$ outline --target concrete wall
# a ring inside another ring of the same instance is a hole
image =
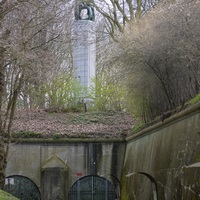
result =
[[[92,174],[96,174],[110,180],[113,184],[117,186],[117,179],[121,179],[121,175],[124,159],[126,144],[123,140],[117,140],[107,141],[101,140],[100,142],[92,140],[72,140],[45,140],[44,141],[22,140],[11,145],[6,172],[6,176],[21,175],[31,179],[38,187],[42,195],[45,200],[56,198],[57,199],[66,199],[70,187],[81,177]],[[54,192],[51,188],[52,184],[61,191]],[[44,180],[50,184],[45,186]],[[51,190],[52,194],[49,194]],[[58,193],[59,197],[56,196]]]
[[[156,124],[156,125],[146,129],[135,135],[127,138],[127,142],[126,155],[124,165],[124,169],[122,181],[122,192],[123,200],[147,200],[151,199],[168,200],[191,200],[200,199],[200,168],[196,167],[188,167],[193,164],[200,161],[200,137],[197,132],[200,132],[200,106],[198,105],[181,113],[177,114],[163,122]],[[158,196],[153,198],[153,190],[154,192],[153,186],[157,186]]]

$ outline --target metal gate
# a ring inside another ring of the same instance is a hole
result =
[[[117,199],[117,197],[114,186],[107,180],[105,178],[94,175],[90,175],[92,176],[86,176],[80,179],[74,183],[69,192],[69,200],[113,200]]]
[[[40,192],[38,188],[34,182],[28,178],[24,177],[25,176],[13,175],[15,176],[10,176],[6,178],[5,183],[5,190],[21,200],[40,200],[41,198]]]

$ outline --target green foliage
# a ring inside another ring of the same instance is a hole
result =
[[[115,80],[107,75],[107,71],[103,71],[97,75],[97,78],[92,82],[94,83],[90,89],[90,98],[93,99],[94,99],[93,103],[93,109],[95,110],[106,111],[110,110],[117,111],[121,111],[124,107],[125,100],[126,94],[126,90],[125,86]]]
[[[151,10],[150,12],[135,23],[131,24],[125,29],[124,33],[119,36],[118,43],[113,46],[110,52],[110,63],[120,70],[121,76],[127,83],[129,90],[129,107],[134,114],[139,117],[143,122],[148,123],[164,113],[175,109],[186,102],[200,91],[200,79],[199,50],[197,47],[200,43],[200,26],[198,26],[199,22],[199,1],[193,1],[189,2],[185,0],[179,2],[175,2],[170,5],[166,2],[166,6],[159,6]],[[194,100],[194,102],[199,99],[198,95]]]
[[[80,85],[79,81],[78,80],[74,78],[72,73],[68,74],[66,73],[62,73],[57,75],[51,81],[45,85],[46,101],[49,107],[50,108],[51,108],[68,111],[78,111],[79,106],[78,103],[87,95],[87,91],[86,87]]]
[[[133,129],[132,130],[133,133],[137,133],[138,132],[143,128],[145,127],[145,124],[144,123],[140,123],[136,125],[135,125]]]

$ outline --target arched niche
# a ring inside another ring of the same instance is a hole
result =
[[[53,155],[46,161],[42,168],[42,193],[43,199],[47,200],[51,200],[55,199],[58,200],[62,200],[67,199],[68,189],[70,184],[69,175],[69,169],[70,169],[68,165],[66,165],[64,161],[56,155]]]
[[[86,20],[95,21],[95,16],[94,9],[90,4],[86,3],[82,3],[84,2],[80,3],[76,6],[75,15],[75,19],[78,20]]]
[[[126,175],[127,178],[131,178],[133,176],[138,175],[136,174],[141,175],[145,177],[149,180],[150,180],[152,192],[152,196],[153,200],[158,200],[158,196],[157,185],[155,178],[150,174],[145,172],[140,171],[138,172],[133,172]]]

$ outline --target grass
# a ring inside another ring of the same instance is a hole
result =
[[[146,127],[146,124],[145,123],[141,123],[137,125],[135,125],[132,129],[132,133],[134,134],[138,132],[142,129]]]
[[[100,123],[105,123],[109,118],[110,117],[115,115],[115,113],[111,112],[86,112],[84,113],[80,113],[77,115],[73,115],[72,120],[71,120],[73,124],[83,124]]]
[[[193,98],[191,99],[187,102],[189,105],[193,105],[199,102],[200,100],[200,93],[198,94]]]
[[[19,200],[19,199],[6,192],[2,190],[0,190],[0,200]]]

